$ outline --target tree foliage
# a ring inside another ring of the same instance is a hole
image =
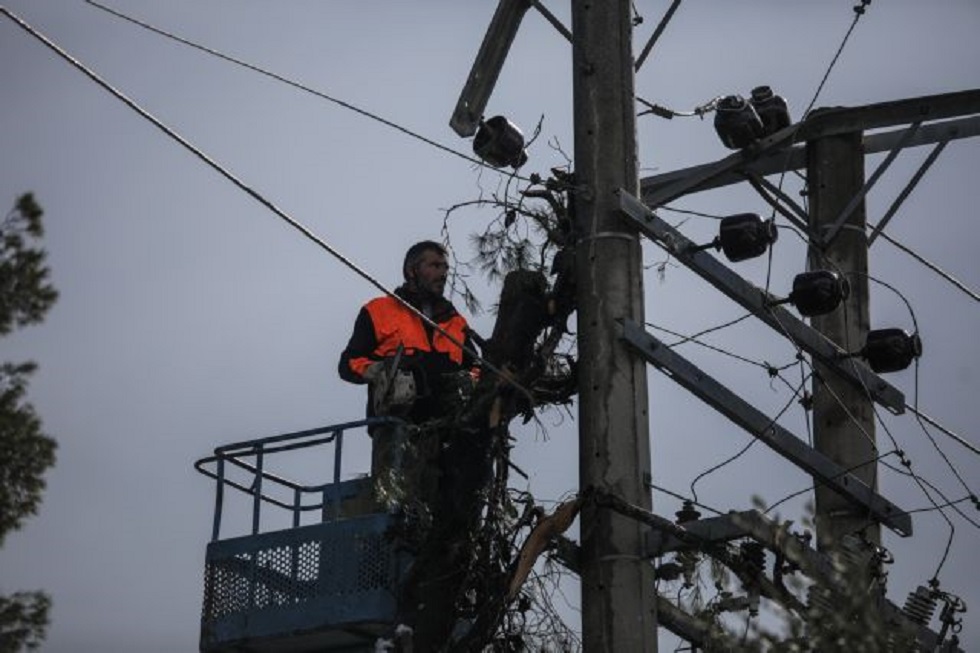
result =
[[[13,653],[17,651],[38,649],[43,641],[51,602],[49,597],[41,592],[18,592],[10,596],[0,596],[0,653]]]
[[[5,453],[0,466],[0,546],[8,532],[19,529],[27,518],[37,512],[45,485],[43,474],[55,461],[56,442],[42,433],[42,424],[32,405],[25,401],[28,377],[36,367],[33,363],[13,364],[5,363],[0,366],[0,447]]]
[[[43,211],[30,192],[17,198],[16,204],[0,224],[0,336],[10,333],[14,328],[40,322],[57,298],[58,293],[48,280],[49,272],[45,262],[46,252],[38,244],[44,233],[42,222]]]
[[[26,399],[29,376],[37,369],[33,362],[18,363],[2,362],[0,366],[0,466],[0,547],[9,532],[19,529],[28,517],[37,513],[45,487],[44,472],[55,463],[56,442],[43,432],[41,421],[34,408]],[[30,192],[19,197],[0,225],[0,336],[7,335],[16,328],[41,322],[59,294],[50,283],[45,251],[39,244],[43,235],[42,210]],[[0,653],[37,649],[42,641],[49,618],[50,598],[42,592],[18,592],[8,596],[0,596]]]

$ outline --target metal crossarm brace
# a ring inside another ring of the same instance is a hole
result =
[[[870,370],[865,364],[854,358],[845,358],[846,354],[837,345],[781,307],[771,305],[775,298],[733,272],[704,251],[690,251],[694,244],[666,222],[658,217],[635,197],[621,189],[619,193],[621,211],[642,233],[656,242],[673,256],[723,293],[753,313],[761,320],[844,378],[868,392],[872,399],[895,414],[902,414],[905,410],[905,398],[903,393]]]
[[[805,210],[780,188],[767,180],[762,175],[748,169],[744,173],[750,183],[762,197],[795,226],[813,239],[809,224],[809,217],[807,211]],[[772,197],[767,197],[768,193]]]
[[[716,544],[749,537],[771,550],[781,554],[790,562],[796,565],[808,576],[823,583],[833,581],[834,568],[830,558],[815,550],[788,530],[789,521],[781,524],[773,521],[757,510],[752,509],[683,523],[682,528],[693,537],[702,540],[703,544]],[[692,547],[689,538],[682,539],[669,532],[660,532],[656,529],[652,529],[648,538],[647,557],[658,557],[671,552]]]
[[[684,522],[680,526],[691,536],[697,539],[700,545],[722,543],[746,537],[750,534],[746,529],[734,523],[730,514]],[[653,528],[648,531],[645,556],[652,558],[658,557],[671,552],[692,547],[690,538],[680,538],[668,531]]]
[[[751,171],[763,176],[783,173],[806,167],[806,145],[795,145],[789,148],[772,148],[749,161],[740,153],[735,153],[719,161],[671,171],[641,179],[641,194],[646,204],[655,208],[687,193],[698,192],[743,182],[744,172]],[[905,144],[906,148],[928,145],[947,140],[980,136],[980,116],[964,118],[922,125]],[[863,150],[866,155],[889,151],[905,136],[907,128],[867,134],[863,137]],[[694,179],[692,184],[677,185],[679,181]]]
[[[690,192],[694,192],[714,178],[741,168],[767,152],[781,148],[793,139],[799,128],[797,124],[787,127],[757,142],[750,147],[730,155],[716,162],[688,170],[688,174],[667,185],[649,193],[643,192],[644,200],[652,207],[656,208]]]
[[[910,515],[876,493],[856,477],[817,451],[665,345],[634,322],[627,320],[623,322],[623,339],[650,363],[667,373],[674,380],[787,459],[868,513],[872,517],[902,536],[912,535],[912,525]]]
[[[450,125],[458,135],[465,138],[475,134],[510,48],[525,14],[532,4],[531,0],[500,0],[477,55],[451,118]]]
[[[901,150],[905,148],[907,144],[918,129],[921,123],[915,122],[908,128],[899,141],[875,170],[859,192],[853,197],[831,227],[828,233],[821,235],[822,245],[826,246],[834,239],[847,220],[864,199],[867,194],[897,157]]]
[[[868,247],[870,247],[874,241],[885,227],[897,211],[900,206],[916,186],[949,142],[947,139],[939,142],[933,149],[902,191],[897,197],[886,213],[874,228],[868,238]]]

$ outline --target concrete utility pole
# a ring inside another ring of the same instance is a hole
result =
[[[811,268],[830,268],[845,275],[850,284],[850,295],[835,312],[812,318],[811,325],[846,351],[853,352],[863,347],[870,325],[868,259],[865,204],[860,194],[864,185],[864,160],[861,131],[817,138],[807,143],[808,186],[810,195],[810,222],[814,233],[824,238],[847,210],[851,211],[831,242],[821,250],[811,246],[808,257]],[[852,473],[874,490],[878,489],[875,441],[875,420],[872,402],[865,391],[842,379],[820,364],[815,362],[816,375],[813,382],[813,432],[815,448]],[[863,530],[872,543],[881,544],[880,525],[826,486],[816,488],[816,526],[819,547],[825,551],[840,542],[841,536]]]
[[[632,354],[620,339],[621,328],[617,321],[627,317],[641,324],[644,320],[641,247],[637,233],[618,214],[617,190],[621,188],[635,195],[638,189],[631,9],[630,0],[572,0],[574,109],[575,211],[579,242],[577,250],[580,454],[580,488],[601,488],[647,510],[652,509],[649,488],[650,451],[645,361]],[[657,624],[652,567],[643,556],[643,524],[587,502],[581,516],[582,621],[584,652],[656,652]]]

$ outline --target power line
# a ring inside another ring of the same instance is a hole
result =
[[[693,497],[697,500],[697,494],[695,490],[695,485],[703,478],[711,474],[734,461],[743,455],[754,445],[760,440],[753,434],[752,439],[739,451],[723,461],[714,465],[697,475],[692,481],[690,485],[690,490]],[[793,395],[783,407],[775,416],[771,418],[769,423],[763,431],[763,433],[768,432],[786,412],[798,398],[810,376],[810,375],[804,377],[799,387],[795,388]]]
[[[947,466],[966,491],[970,496],[976,496],[976,494],[968,485],[936,440],[925,426],[921,419],[916,416],[916,420],[923,432]],[[919,364],[917,360],[915,366],[914,384],[915,390],[915,403],[917,403],[919,394]]]
[[[678,343],[667,346],[672,347],[688,342],[692,342],[703,347],[732,358],[763,369],[767,371],[771,377],[775,377],[783,370],[796,364],[796,362],[794,362],[782,367],[776,367],[764,361],[756,361],[702,341],[693,336],[685,336],[683,334],[647,321],[646,326],[683,339]]]
[[[927,267],[975,301],[980,303],[980,294],[971,289],[951,275],[940,268],[935,264],[929,261],[922,256],[893,238],[883,231],[878,234],[879,236],[912,257],[917,261]]]
[[[976,446],[947,428],[933,418],[921,411],[915,406],[907,404],[905,408],[938,430],[945,435],[949,437],[975,454],[980,455],[980,449]]]
[[[824,86],[836,64],[858,22],[865,12],[865,7],[869,4],[871,0],[860,0],[861,4],[854,7],[855,16],[840,45],[827,69],[824,74],[802,118],[804,118],[810,113]]]
[[[84,0],[89,4],[105,12],[162,36],[265,76],[333,103],[405,134],[426,144],[480,166],[500,173],[500,171],[479,159],[467,155],[435,141],[394,122],[357,106],[258,66],[236,58],[159,28],[92,0]]]
[[[41,42],[63,59],[159,129],[233,184],[264,206],[315,244],[326,251],[350,270],[368,282],[387,296],[392,297],[419,319],[439,332],[449,340],[530,399],[533,405],[533,395],[505,372],[485,359],[477,352],[455,338],[423,313],[391,291],[379,281],[308,228],[237,177],[220,164],[102,78],[34,28],[1,5],[0,11],[26,32]]]

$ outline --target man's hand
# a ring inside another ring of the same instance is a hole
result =
[[[385,373],[386,366],[384,362],[380,361],[371,364],[363,371],[362,376],[366,382],[372,383],[376,381],[379,377]]]

